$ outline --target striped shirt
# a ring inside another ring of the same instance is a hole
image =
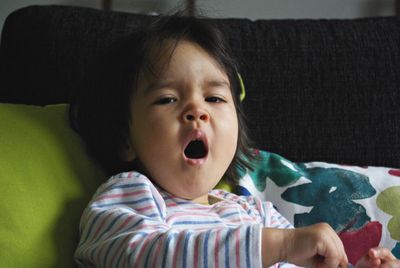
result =
[[[292,228],[291,224],[276,211],[270,202],[263,202],[253,196],[244,197],[220,190],[211,190],[209,195],[222,200],[211,205],[203,205],[173,196],[167,192],[157,187],[145,176],[136,172],[125,172],[112,177],[98,189],[82,216],[80,225],[81,239],[75,254],[75,259],[80,267],[221,267],[262,267],[261,252],[261,227]],[[276,266],[292,266],[280,263]]]

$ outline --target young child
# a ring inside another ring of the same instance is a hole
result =
[[[118,173],[100,187],[85,210],[81,220],[81,237],[76,253],[76,260],[80,267],[267,267],[271,266],[344,267],[349,266],[342,243],[331,227],[323,223],[296,229],[274,209],[271,203],[261,201],[253,197],[242,197],[220,190],[212,190],[223,177],[237,179],[236,167],[249,168],[252,158],[239,99],[240,91],[237,68],[219,31],[207,21],[175,15],[160,19],[141,32],[124,41],[125,47],[118,48],[112,64],[113,75],[99,77],[99,82],[92,85],[93,92],[81,96],[71,108],[71,120],[92,154],[108,171]],[[374,267],[400,267],[399,263],[387,249],[377,248],[372,250],[356,264],[359,268]]]

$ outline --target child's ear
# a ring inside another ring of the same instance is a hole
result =
[[[129,141],[127,141],[124,145],[120,152],[120,157],[123,161],[128,162],[129,162],[133,161],[136,157],[135,151],[134,151],[133,147]]]

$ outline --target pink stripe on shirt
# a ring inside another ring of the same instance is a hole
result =
[[[126,197],[133,196],[141,194],[146,193],[148,192],[147,188],[146,190],[139,190],[131,192],[128,192],[116,194],[112,194],[100,196],[99,198],[94,201],[95,202],[99,202],[97,201],[109,199],[116,198]]]
[[[236,267],[240,268],[240,229],[237,229],[235,233],[236,243],[235,248],[236,246]]]
[[[219,229],[218,231],[217,229],[215,241],[214,260],[214,267],[219,268],[219,251],[220,237],[221,230]]]
[[[193,267],[196,268],[198,267],[199,257],[199,250],[200,236],[198,236],[197,238],[196,236],[195,243],[194,254],[193,263]]]

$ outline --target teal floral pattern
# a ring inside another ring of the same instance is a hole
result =
[[[282,198],[287,201],[305,206],[309,206],[313,207],[309,213],[296,214],[294,218],[294,224],[297,226],[305,226],[324,221],[330,224],[336,231],[341,232],[360,228],[370,221],[370,217],[367,215],[366,210],[363,206],[355,202],[354,200],[362,199],[371,197],[377,193],[370,183],[367,176],[355,172],[337,168],[322,168],[318,167],[308,168],[304,165],[300,165],[302,172],[311,182],[288,188],[282,195]]]
[[[392,249],[393,254],[400,258],[400,246],[398,226],[399,222],[400,209],[398,205],[389,205],[398,200],[398,194],[393,193],[400,190],[400,169],[381,167],[364,167],[334,164],[321,162],[295,163],[275,154],[260,150],[253,150],[257,160],[253,163],[254,170],[239,170],[242,178],[234,189],[237,194],[246,195],[253,195],[272,202],[277,209],[295,226],[305,226],[319,222],[328,222],[339,234],[343,241],[350,260],[353,264],[369,247],[379,245]]]

